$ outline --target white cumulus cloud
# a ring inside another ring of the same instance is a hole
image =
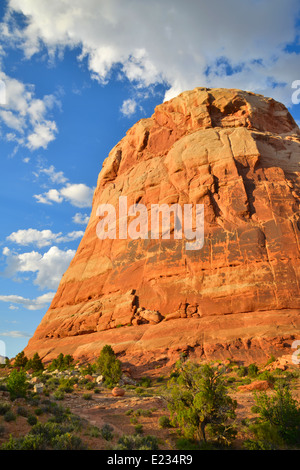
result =
[[[0,79],[5,86],[6,95],[5,96],[5,103],[0,103],[0,119],[5,125],[5,136],[8,141],[14,141],[18,144],[31,150],[36,150],[40,148],[47,148],[49,143],[55,139],[58,131],[55,121],[48,118],[48,115],[55,106],[60,104],[58,98],[53,95],[46,95],[42,98],[37,98],[35,95],[34,87],[9,76],[2,71],[0,66]]]
[[[7,265],[4,274],[10,277],[12,277],[18,273],[32,272],[37,274],[33,283],[43,289],[57,289],[57,288],[62,276],[68,267],[75,254],[75,250],[68,249],[64,251],[53,245],[48,251],[43,254],[35,251],[24,253],[15,253],[5,247],[3,253],[7,258]]]
[[[159,83],[168,84],[167,99],[184,90],[200,86],[236,87],[261,93],[279,99],[287,104],[291,102],[291,82],[300,77],[299,54],[290,52],[286,46],[296,41],[298,36],[296,22],[300,7],[299,0],[254,0],[250,3],[246,0],[212,0],[208,1],[154,0],[148,1],[132,0],[128,3],[121,0],[50,0],[8,0],[9,10],[1,29],[3,39],[22,47],[27,58],[47,47],[51,58],[66,47],[72,48],[79,47],[78,61],[86,58],[91,77],[104,84],[109,81],[113,67],[118,66],[122,77],[130,81],[135,88],[147,87]],[[19,28],[13,20],[15,12],[26,15],[25,27]],[[52,137],[55,130],[51,128],[45,139]],[[41,137],[33,141],[43,145],[41,134],[37,134]],[[39,110],[37,105],[34,110],[37,115]],[[19,125],[12,120],[12,125]],[[7,121],[13,117],[6,116]]]
[[[73,231],[64,236],[63,237],[61,232],[57,233],[53,233],[50,229],[44,230],[39,230],[30,228],[28,229],[21,229],[16,232],[11,233],[6,239],[19,245],[26,246],[32,244],[36,245],[38,248],[48,246],[54,243],[70,242],[82,237],[84,233],[83,231]]]
[[[89,216],[87,214],[77,213],[73,216],[73,218],[72,219],[74,223],[83,225],[87,225],[87,224],[89,221]]]

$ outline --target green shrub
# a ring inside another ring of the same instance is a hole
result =
[[[130,423],[133,424],[137,424],[138,422],[138,421],[137,417],[133,416],[135,417],[130,418]]]
[[[199,450],[199,443],[193,440],[188,439],[184,438],[181,438],[176,441],[176,448],[179,450],[184,450],[182,451],[189,450]]]
[[[135,428],[135,434],[143,434],[143,426],[142,424],[139,424],[135,425],[134,430]]]
[[[161,416],[158,421],[159,426],[162,428],[171,428],[172,426],[170,419],[168,416]]]
[[[16,421],[14,420],[16,420],[16,416],[13,412],[12,410],[8,410],[4,415],[3,417],[6,422]]]
[[[65,393],[72,393],[74,390],[74,380],[69,378],[62,378],[59,382],[58,392],[59,391],[61,391]]]
[[[148,417],[152,416],[152,414],[151,410],[143,409],[138,409],[134,411],[132,410],[134,416],[136,417],[141,416]]]
[[[96,438],[100,437],[101,433],[100,434],[100,429],[96,426],[90,426],[88,430],[88,434],[90,437],[94,437]]]
[[[74,361],[74,359],[71,355],[67,355],[65,356],[61,353],[60,353],[57,358],[52,360],[51,364],[48,366],[48,370],[51,371],[58,370],[62,371],[67,369],[71,367]]]
[[[256,448],[264,450],[280,448],[283,445],[300,445],[300,408],[298,403],[292,396],[289,387],[276,386],[275,393],[270,396],[266,392],[256,393],[254,395],[257,406],[253,409],[259,416],[256,421],[250,429],[254,435],[254,439],[246,441],[245,445],[248,448]]]
[[[56,377],[52,377],[48,379],[47,378],[46,384],[47,388],[52,391],[54,390],[59,386],[60,382],[58,378]]]
[[[110,345],[105,345],[102,350],[96,364],[98,369],[100,373],[104,376],[105,384],[109,386],[117,385],[122,376],[121,363],[117,358],[113,350]]]
[[[248,376],[252,378],[258,377],[257,376],[259,370],[258,367],[255,363],[253,363],[248,366]]]
[[[25,355],[24,351],[23,351],[19,353],[18,353],[15,359],[13,367],[18,368],[24,368],[26,365],[28,361],[28,359]]]
[[[27,419],[28,424],[32,426],[37,424],[38,420],[36,416],[31,414],[30,414]]]
[[[268,371],[263,371],[262,373],[258,374],[257,378],[260,380],[265,380],[273,384],[275,381],[275,379],[273,375]]]
[[[108,441],[112,440],[113,438],[113,429],[111,425],[105,424],[101,429],[100,433],[102,438]]]
[[[10,440],[1,446],[1,450],[45,450],[49,449],[58,450],[81,450],[86,448],[79,437],[72,435],[70,430],[67,426],[62,426],[56,423],[48,422],[44,424],[40,423],[34,425],[26,436],[17,439],[10,436]]]
[[[90,393],[85,393],[87,394],[83,394],[82,398],[86,400],[92,400],[92,394]]]
[[[28,409],[26,407],[20,406],[17,409],[17,413],[19,416],[26,417],[28,416]]]
[[[56,400],[63,400],[65,395],[64,396],[64,392],[62,390],[58,390],[54,392],[53,397]]]
[[[248,373],[247,367],[243,366],[241,366],[237,369],[236,373],[238,377],[245,377]]]
[[[139,385],[142,387],[147,388],[151,386],[151,378],[147,377],[142,377],[139,382]]]
[[[85,388],[88,390],[93,390],[95,387],[95,383],[89,382],[85,385]]]
[[[26,366],[26,370],[32,369],[35,372],[40,372],[44,370],[44,366],[40,357],[38,353],[35,353],[33,357],[27,361]]]
[[[26,378],[26,374],[24,370],[19,370],[13,369],[8,378],[6,383],[7,389],[10,395],[10,399],[13,400],[17,398],[25,398],[27,393],[28,385]]]
[[[11,409],[11,405],[8,403],[4,402],[0,402],[0,415],[4,415],[5,413]]]
[[[177,363],[179,376],[168,381],[167,397],[169,412],[170,410],[173,425],[178,425],[184,437],[200,442],[207,440],[207,434],[221,444],[229,445],[236,436],[236,431],[234,426],[235,412],[237,404],[227,393],[226,384],[226,380],[224,376],[224,370],[205,364],[197,364],[188,361]]]
[[[86,448],[81,439],[77,436],[75,436],[70,433],[64,433],[66,434],[59,435],[55,437],[51,440],[51,447],[55,450],[85,450]]]
[[[119,438],[117,446],[116,445],[115,450],[158,450],[158,441],[156,437],[151,435],[145,436],[135,435],[137,436],[128,435],[124,435]]]

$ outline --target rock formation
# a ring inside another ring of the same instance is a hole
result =
[[[270,98],[234,89],[196,88],[156,107],[152,117],[138,121],[112,150],[104,162],[94,195],[91,217],[75,256],[63,277],[50,307],[25,350],[28,357],[37,351],[47,361],[62,352],[72,354],[77,358],[93,359],[105,344],[110,344],[123,360],[133,364],[152,365],[174,360],[182,352],[204,359],[236,358],[244,361],[263,360],[271,353],[278,355],[290,353],[292,341],[300,337],[300,264],[299,257],[300,235],[299,199],[300,191],[300,130],[285,106]],[[199,250],[186,250],[185,239],[149,238],[99,239],[96,230],[99,219],[97,207],[107,202],[117,208],[120,196],[127,196],[128,206],[137,203],[146,205],[148,212],[152,204],[204,204],[204,247]]]

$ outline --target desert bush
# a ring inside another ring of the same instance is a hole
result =
[[[17,413],[19,416],[26,417],[28,416],[28,410],[27,408],[23,406],[19,406],[17,409]]]
[[[113,438],[113,427],[108,424],[105,424],[101,429],[100,433],[102,438],[108,441],[112,440]]]
[[[86,446],[78,436],[75,436],[70,433],[65,433],[54,437],[51,441],[51,447],[55,450],[85,450]]]
[[[13,400],[17,398],[25,398],[27,393],[28,385],[26,378],[26,374],[24,370],[22,368],[21,370],[13,369],[8,378],[6,384],[7,389],[10,395],[10,399]]]
[[[187,361],[183,363],[179,362],[177,365],[179,374],[177,378],[173,377],[168,383],[168,390],[166,397],[171,415],[173,425],[178,425],[184,437],[201,442],[207,440],[207,430],[210,437],[223,444],[230,445],[236,434],[233,421],[235,417],[235,411],[237,404],[228,394],[226,388],[226,383],[224,375],[224,370],[208,365],[195,364]]]
[[[195,450],[199,451],[200,448],[204,450],[209,450],[213,449],[213,445],[206,443],[201,443],[199,446],[199,442],[198,442],[194,440],[183,438],[179,438],[176,442],[176,448],[183,451],[190,450]]]
[[[56,377],[52,377],[46,380],[46,385],[48,389],[52,391],[56,389],[57,389],[58,385],[59,387],[60,382],[58,378]]]
[[[130,418],[130,423],[133,424],[137,424],[138,422],[138,420],[136,416],[132,416],[134,417]]]
[[[134,416],[136,417],[141,416],[148,417],[152,416],[152,411],[147,409],[137,409],[136,411],[132,410],[133,417]]]
[[[26,364],[27,366],[28,359],[25,355],[24,351],[18,353],[15,358],[14,362],[13,367],[18,368],[25,368]]]
[[[238,377],[243,377],[247,376],[248,372],[247,367],[243,366],[241,366],[237,369],[236,373]]]
[[[71,355],[66,355],[64,356],[61,352],[55,360],[54,358],[48,367],[49,372],[50,371],[53,371],[57,369],[57,370],[61,371],[65,370],[69,368],[73,365],[74,359]]]
[[[172,426],[170,419],[168,416],[161,416],[158,421],[159,427],[164,428],[171,428]]]
[[[65,393],[72,393],[74,390],[74,380],[71,378],[62,378],[61,380],[60,378],[59,384],[58,391],[61,391]]]
[[[53,394],[53,398],[56,400],[63,400],[65,395],[63,391],[61,390],[56,390]]]
[[[48,422],[44,424],[40,423],[35,424],[27,435],[21,438],[16,438],[10,437],[9,441],[1,446],[1,450],[45,450],[49,449],[58,450],[81,450],[86,448],[79,437],[72,435],[70,430],[66,427],[56,423]]]
[[[88,428],[88,434],[90,437],[94,437],[96,438],[100,437],[101,433],[100,434],[100,429],[96,426],[93,425]]]
[[[135,425],[134,430],[135,428],[135,434],[143,434],[143,426],[142,424],[139,424]]]
[[[110,345],[105,345],[102,350],[96,364],[99,371],[104,377],[105,383],[106,385],[110,386],[117,385],[122,376],[121,363],[117,358],[113,350]]]
[[[254,363],[253,363],[249,365],[247,369],[248,373],[248,376],[252,378],[258,377],[257,376],[259,371],[258,366]]]
[[[36,352],[30,360],[29,358],[26,364],[26,370],[32,369],[34,373],[40,372],[44,370],[44,366],[40,357],[38,353]]]
[[[4,402],[0,402],[0,415],[4,415],[5,413],[11,409],[11,405],[8,403]]]
[[[252,407],[252,411],[260,415],[253,424],[248,428],[253,435],[253,439],[249,439],[245,441],[244,445],[247,449],[256,450],[271,450],[283,448],[287,446],[294,446],[300,444],[300,408],[298,403],[292,396],[288,386],[276,385],[275,392],[271,396],[264,392],[254,394],[256,406]]]
[[[150,378],[146,376],[144,377],[142,377],[139,381],[139,385],[142,387],[146,388],[150,387],[152,382]]]
[[[9,422],[14,421],[16,420],[16,416],[13,412],[12,410],[8,410],[4,415],[3,417],[4,421]]]
[[[86,393],[84,394],[83,394],[82,398],[85,400],[92,400],[92,394],[90,393]]]
[[[28,424],[30,424],[32,426],[36,424],[37,424],[38,420],[36,416],[31,414],[30,414],[27,419]]]
[[[274,376],[268,371],[264,371],[259,374],[258,373],[257,379],[261,380],[265,380],[269,382],[270,383],[274,384],[275,380],[276,380]]]
[[[124,435],[119,438],[117,446],[116,445],[115,450],[158,450],[158,441],[156,437],[150,435],[146,436],[142,436],[136,435],[137,436],[129,435]]]

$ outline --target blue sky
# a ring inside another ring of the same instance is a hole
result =
[[[12,357],[24,348],[47,310],[63,273],[67,268],[82,237],[91,208],[91,200],[102,163],[111,149],[137,120],[152,115],[155,106],[185,90],[198,86],[240,88],[271,96],[286,104],[296,120],[300,121],[300,105],[292,102],[292,82],[300,79],[299,0],[227,0],[196,1],[116,0],[0,0],[0,78],[6,89],[6,94],[0,105],[0,148],[2,169],[0,176],[0,341],[4,342],[7,356]]]

